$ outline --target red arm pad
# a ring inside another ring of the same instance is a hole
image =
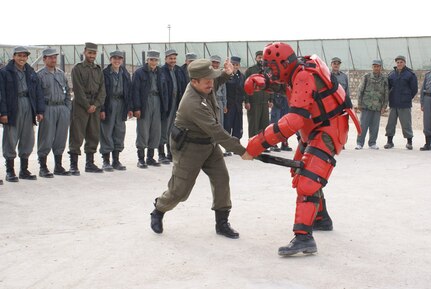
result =
[[[295,113],[289,113],[285,115],[279,120],[278,125],[280,132],[286,139],[293,135],[294,134],[300,129],[304,126],[304,122],[305,118],[302,116]]]
[[[264,133],[262,132],[258,134],[249,139],[249,141],[246,149],[249,154],[254,157],[260,155],[265,149],[265,147],[263,145],[264,142],[265,144],[265,140]]]

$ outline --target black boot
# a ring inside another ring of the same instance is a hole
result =
[[[412,150],[413,149],[412,142],[412,138],[408,138],[407,141],[406,147],[408,150]]]
[[[19,180],[15,173],[14,168],[14,159],[6,159],[6,181],[11,182],[18,182]]]
[[[287,246],[281,247],[279,248],[278,253],[281,256],[290,256],[301,252],[305,254],[309,254],[316,253],[317,251],[317,247],[314,239],[312,235],[310,234],[296,234],[295,236]]]
[[[126,167],[122,165],[120,161],[119,162],[119,157],[120,151],[114,150],[112,153],[113,162],[112,163],[112,167],[116,170],[126,170]]]
[[[80,175],[80,172],[78,168],[78,154],[73,153],[69,153],[70,155],[70,171],[71,175],[78,176]]]
[[[143,169],[148,168],[147,164],[145,162],[145,154],[143,149],[138,149],[137,153],[138,155],[138,160],[137,167]]]
[[[111,172],[114,171],[114,170],[111,164],[110,163],[110,153],[104,153],[106,154],[102,154],[103,163],[102,166],[103,171]]]
[[[313,230],[330,231],[334,230],[333,229],[333,225],[332,220],[329,215],[327,211],[326,205],[326,201],[323,197],[322,200],[322,211],[318,212],[315,220],[313,226]]]
[[[293,148],[289,147],[287,140],[286,142],[283,142],[281,146],[281,150],[284,151],[292,151],[292,149]]]
[[[385,150],[386,149],[389,149],[394,147],[393,138],[393,136],[389,136],[387,137],[388,141],[387,139],[387,144],[384,145]]]
[[[54,171],[54,175],[70,176],[72,174],[68,171],[66,171],[62,165],[62,155],[54,155],[55,164]]]
[[[160,145],[158,148],[158,154],[159,156],[158,161],[162,164],[170,164],[170,162],[166,157],[164,150],[164,145]]]
[[[28,171],[28,158],[22,158],[22,157],[20,158],[21,164],[19,176],[20,179],[32,180],[36,180],[37,179],[36,175],[32,175],[31,172]]]
[[[96,173],[103,173],[103,170],[98,167],[94,164],[94,153],[86,153],[86,159],[85,172]]]
[[[431,136],[427,136],[425,137],[426,141],[426,142],[424,146],[419,149],[422,151],[427,151],[431,150]]]
[[[156,167],[160,166],[160,163],[155,160],[154,157],[154,149],[152,148],[148,148],[147,154],[147,158],[146,161],[147,165],[152,166],[158,166]]]
[[[239,238],[239,233],[233,229],[231,227],[229,221],[228,223],[228,219],[230,212],[231,211],[223,211],[217,210],[215,211],[216,225],[216,233],[220,235],[222,235],[229,238],[235,239]]]
[[[151,214],[151,227],[154,232],[158,234],[161,234],[163,231],[163,221],[164,213],[156,209],[154,209]]]
[[[44,157],[39,157],[39,161],[40,167],[39,176],[41,177],[48,178],[52,178],[55,176],[48,170],[47,166],[46,161],[47,163],[47,156],[42,156]]]

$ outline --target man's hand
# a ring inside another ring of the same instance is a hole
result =
[[[251,104],[250,103],[246,103],[245,102],[244,107],[247,111],[251,109]]]
[[[106,113],[104,112],[100,112],[100,120],[103,120],[101,121],[105,120],[106,117]]]
[[[245,82],[244,87],[245,92],[249,95],[254,95],[252,94],[256,91],[259,91],[265,89],[266,85],[266,81],[265,77],[261,74],[253,74],[247,78]]]
[[[37,122],[40,122],[44,119],[43,114],[37,114],[36,117]]]
[[[133,112],[132,111],[128,111],[128,117],[129,119],[133,117]]]
[[[1,116],[0,117],[0,123],[7,124],[8,122],[8,116],[7,115],[3,115]]]
[[[87,111],[89,114],[90,112],[90,114],[95,112],[96,110],[96,106],[94,105],[90,105],[90,106]]]
[[[225,60],[224,67],[224,72],[229,75],[232,75],[234,71],[234,68],[232,63],[231,63],[229,58]]]
[[[134,111],[134,116],[138,119],[142,118],[141,117],[141,112],[139,109],[138,111]]]
[[[247,151],[240,157],[244,160],[253,160],[253,156],[251,156]]]

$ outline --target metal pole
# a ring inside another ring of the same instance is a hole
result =
[[[171,39],[170,36],[171,25],[169,23],[167,27],[168,29],[168,42],[170,48]]]

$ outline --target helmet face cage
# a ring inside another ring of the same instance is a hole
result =
[[[287,82],[288,78],[289,63],[288,59],[294,52],[290,46],[286,44],[282,43],[274,43],[266,46],[264,50],[263,63],[264,70],[270,78],[274,81],[283,82]]]

